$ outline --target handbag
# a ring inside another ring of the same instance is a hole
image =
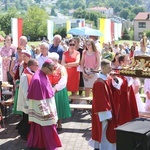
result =
[[[9,83],[9,84],[13,85],[13,78],[10,73],[11,72],[7,71],[7,79]],[[9,69],[10,71],[11,62],[13,61],[10,61]]]
[[[14,83],[13,82],[13,79],[9,71],[7,71],[7,79],[10,84]]]

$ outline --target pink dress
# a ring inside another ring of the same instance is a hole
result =
[[[84,71],[87,75],[89,72],[89,76],[91,74],[90,70],[95,70],[97,66],[97,55],[99,55],[98,52],[94,52],[90,54],[90,53],[87,52],[89,51],[84,51],[83,54],[85,59],[84,60],[84,65],[83,63],[84,69]],[[91,73],[93,74],[92,78],[88,78],[88,79],[83,78],[84,82],[84,86],[87,88],[92,88],[94,83],[95,82],[97,78],[97,74],[95,73]]]
[[[9,81],[7,79],[7,71],[9,71],[10,60],[11,60],[11,55],[16,52],[16,47],[12,46],[9,48],[8,48],[5,46],[4,45],[1,49],[0,54],[2,58],[7,57],[5,58],[10,58],[10,59],[3,59],[2,62],[3,75],[3,79],[1,80],[5,81]]]

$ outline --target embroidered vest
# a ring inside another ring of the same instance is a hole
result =
[[[61,68],[60,67],[54,71],[53,74],[48,75],[48,77],[52,85],[53,86],[57,84],[61,78]]]

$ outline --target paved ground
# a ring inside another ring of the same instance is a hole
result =
[[[64,120],[63,123],[63,129],[59,134],[60,138],[62,142],[63,147],[58,149],[60,150],[92,150],[92,148],[88,146],[88,140],[90,139],[91,135],[91,118],[89,114],[86,111],[82,110],[74,110],[76,111],[72,111],[72,117]],[[0,129],[0,150],[33,150],[26,147],[26,142],[22,140],[15,129],[17,123],[20,121],[21,117],[12,114],[6,119],[5,120],[5,124],[6,128],[4,131],[4,128]]]

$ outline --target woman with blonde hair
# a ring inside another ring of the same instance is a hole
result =
[[[81,66],[83,73],[83,77],[85,89],[85,96],[90,96],[90,90],[93,86],[93,85],[97,78],[97,74],[96,74],[91,71],[95,71],[99,70],[100,66],[100,57],[99,53],[96,48],[94,41],[91,39],[90,39],[86,41],[86,44],[87,50],[84,50],[82,55]]]

